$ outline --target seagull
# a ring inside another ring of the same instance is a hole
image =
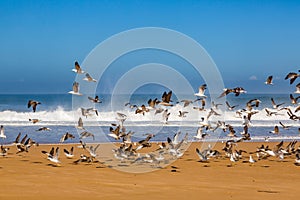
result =
[[[79,134],[81,135],[80,139],[89,137],[93,137],[93,140],[95,140],[95,138],[94,134],[91,133],[87,131],[83,131],[83,132]]]
[[[74,157],[74,152],[73,154],[74,148],[75,147],[71,147],[70,151],[69,151],[66,149],[63,150],[66,157],[69,158],[69,159]]]
[[[177,116],[182,117],[186,117],[186,114],[189,112],[185,111],[179,111],[179,115]]]
[[[295,163],[296,165],[300,165],[300,153],[297,153],[296,156]]]
[[[147,108],[152,109],[154,109],[157,103],[158,105],[159,102],[157,98],[156,98],[152,100],[151,98],[150,98],[147,103],[148,103],[149,107]]]
[[[235,134],[236,132],[233,127],[234,126],[228,125],[229,133],[226,135],[229,137],[237,137]]]
[[[200,162],[207,162],[208,160],[208,158],[205,152],[201,152],[198,148],[196,148],[196,152],[200,159]]]
[[[277,115],[281,115],[279,113],[275,111],[271,111],[266,108],[264,109],[265,111],[267,116]]]
[[[145,113],[150,111],[144,104],[142,105],[139,107],[138,106],[135,112],[135,114],[140,114],[138,113],[145,115]]]
[[[272,83],[273,79],[273,76],[268,76],[268,77],[265,83],[267,85],[273,85],[273,81]]]
[[[280,106],[284,104],[285,103],[276,104],[274,99],[272,98],[271,97],[271,101],[274,109],[279,109]]]
[[[300,96],[299,96],[295,98],[292,94],[290,94],[290,98],[291,102],[293,105],[297,104],[297,102],[300,97]]]
[[[232,111],[234,108],[238,106],[238,105],[231,106],[227,100],[226,103],[228,110]]]
[[[223,97],[231,93],[232,91],[233,93],[233,89],[225,88],[224,87],[223,91],[218,98],[219,98]]]
[[[161,105],[166,106],[173,106],[173,105],[169,103],[173,101],[171,100],[172,92],[172,91],[167,92],[169,93],[164,92],[162,96],[162,102],[158,103]]]
[[[95,98],[89,97],[87,98],[93,103],[102,103],[102,102],[96,94]]]
[[[183,102],[184,103],[183,107],[187,107],[188,106],[195,101],[189,100],[183,99],[185,100],[181,100],[180,102],[176,102],[178,103]]]
[[[247,104],[250,104],[252,108],[254,105],[255,107],[259,107],[259,104],[262,102],[260,100],[255,98],[256,99],[252,99],[247,102]],[[253,103],[254,103],[254,104],[253,105]]]
[[[81,108],[81,113],[83,117],[84,115],[87,119],[88,116],[92,116],[91,112],[90,114],[91,111],[95,112],[95,113],[98,117],[98,110],[94,108],[90,108],[84,109],[86,108]]]
[[[96,158],[97,154],[96,152],[100,145],[101,144],[97,144],[97,146],[93,147],[95,146],[91,146],[87,149],[90,154],[93,158]]]
[[[163,119],[163,121],[166,125],[168,122],[169,117],[170,115],[170,111],[169,113],[167,108],[166,110],[164,110],[162,115]]]
[[[42,151],[42,153],[47,155],[48,157],[46,158],[52,162],[56,163],[57,164],[61,163],[58,157],[59,157],[59,147],[57,147],[54,151],[54,147],[53,146],[49,153],[45,151]]]
[[[75,136],[67,132],[60,138],[60,142],[62,143],[68,139],[70,138],[71,139],[75,138]]]
[[[141,140],[137,143],[140,145],[136,148],[136,152],[137,151],[143,148],[147,147],[151,147],[151,142],[150,144],[149,140],[156,135],[152,134],[148,134],[148,137],[147,135],[146,139]]]
[[[249,163],[255,163],[257,161],[253,159],[251,154],[249,158]]]
[[[85,129],[83,126],[83,122],[81,117],[79,117],[78,124],[76,128],[81,129]]]
[[[296,91],[293,93],[300,94],[300,84],[299,82],[296,86]]]
[[[197,130],[197,134],[198,135],[194,136],[194,138],[199,140],[203,139],[207,136],[209,135],[207,133],[203,133],[203,128],[201,127],[200,126]]]
[[[205,97],[203,98],[207,97],[204,95],[207,85],[205,84],[204,84],[200,86],[197,94],[196,92],[194,95],[200,97]]]
[[[28,120],[34,124],[40,122],[42,120],[36,119],[30,119]]]
[[[79,83],[78,82],[74,82],[73,84],[72,91],[70,91],[67,93],[75,95],[82,96],[82,95],[79,91]]]
[[[278,134],[279,134],[279,127],[277,125],[273,128],[275,129],[269,132],[269,133]]]
[[[229,94],[230,93],[234,93],[236,97],[237,96],[238,96],[243,93],[246,93],[246,90],[242,87],[236,87],[232,89],[226,88],[224,88],[223,91],[218,98],[224,97],[225,96]]]
[[[118,126],[114,129],[113,127],[110,127],[110,133],[107,135],[113,138],[115,138],[115,140],[119,140],[123,135],[123,133],[121,133],[121,129],[120,125]]]
[[[295,80],[299,77],[300,77],[300,74],[293,72],[291,72],[287,74],[285,78],[285,80],[290,79],[290,84],[293,84]],[[299,71],[300,73],[300,70]]]
[[[5,126],[1,125],[0,130],[0,138],[5,139],[6,137],[5,133],[4,132],[4,127]]]
[[[125,126],[123,125],[126,119],[127,119],[127,115],[119,112],[117,112],[117,118],[116,119],[118,120],[121,127],[120,126],[121,129]]]
[[[88,74],[90,73],[86,73],[85,75],[86,77],[82,79],[88,82],[97,82],[97,80],[93,78]]]
[[[279,124],[284,128],[282,129],[288,130],[291,126],[284,125],[280,120]]]
[[[28,108],[32,107],[34,113],[36,110],[36,108],[38,104],[42,104],[40,102],[33,100],[29,100],[27,106]]]
[[[7,155],[7,153],[10,148],[9,147],[5,147],[2,145],[1,144],[0,152],[0,156],[4,156],[3,157]]]
[[[75,62],[75,69],[72,69],[72,71],[78,74],[82,74],[85,73],[81,68],[78,62],[76,60]]]
[[[51,129],[47,127],[40,127],[40,128],[35,131],[50,131]]]
[[[131,137],[134,133],[135,132],[129,131],[128,133],[123,136],[123,143],[127,144],[131,144],[132,143],[131,138]]]

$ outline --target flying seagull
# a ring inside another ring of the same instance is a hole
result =
[[[72,91],[70,91],[67,93],[75,95],[82,96],[82,95],[79,91],[79,83],[78,82],[74,82],[73,84]]]
[[[36,110],[36,108],[38,104],[42,104],[40,102],[33,100],[29,100],[27,105],[29,109],[31,106],[33,110],[34,113]]]
[[[74,148],[75,147],[71,147],[70,151],[69,151],[66,149],[63,150],[66,157],[69,158],[69,159],[74,157],[74,152],[73,154]]]
[[[207,85],[205,84],[204,84],[200,86],[197,94],[196,92],[194,95],[200,97],[205,97],[203,98],[207,97],[204,95]]]
[[[77,128],[80,129],[84,129],[83,124],[82,118],[80,117],[78,121],[78,123]]]
[[[28,120],[34,124],[40,122],[42,120],[36,119],[30,119]]]
[[[49,153],[46,151],[42,151],[42,153],[47,155],[47,159],[50,160],[50,161],[55,163],[58,164],[60,163],[59,156],[59,147],[57,147],[54,151],[54,147],[52,147]]]
[[[72,71],[78,74],[82,74],[85,73],[81,68],[78,62],[76,60],[75,62],[75,69],[72,69]]]
[[[273,81],[272,83],[273,79],[273,76],[271,75],[270,77],[269,75],[265,83],[267,85],[273,85]]]
[[[300,96],[296,97],[295,97],[291,94],[290,93],[290,98],[291,102],[293,105],[297,104],[297,102],[300,97]]]
[[[51,129],[47,127],[40,127],[40,128],[35,131],[50,131]]]
[[[84,132],[80,133],[81,137],[79,138],[81,139],[89,137],[92,137],[94,141],[95,139],[95,138],[94,134],[91,133],[87,131],[82,131]]]
[[[269,132],[269,133],[278,134],[279,134],[279,127],[277,125],[273,128],[275,129]]]
[[[300,73],[299,73],[291,72],[287,74],[285,78],[285,80],[290,79],[290,84],[293,84],[295,80],[299,77],[300,77]],[[298,70],[299,72],[300,72],[300,70]]]
[[[75,138],[75,136],[67,132],[60,138],[60,142],[62,143],[68,139],[70,138],[71,139]]]
[[[96,94],[95,98],[89,97],[87,98],[93,103],[102,103],[102,102]]]
[[[88,82],[97,82],[97,80],[93,78],[88,74],[90,73],[86,73],[85,75],[86,77],[82,79]]]

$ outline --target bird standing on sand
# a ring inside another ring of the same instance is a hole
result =
[[[5,126],[1,125],[0,130],[0,138],[5,139],[6,137],[5,133],[4,132],[4,127]]]
[[[249,163],[255,163],[257,161],[253,159],[251,154],[249,158]]]
[[[37,105],[42,104],[40,102],[33,100],[29,100],[27,106],[28,108],[32,107],[34,113],[36,110]]]

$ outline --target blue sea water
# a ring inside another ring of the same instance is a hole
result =
[[[187,132],[191,141],[196,133],[201,117],[205,117],[209,111],[211,105],[210,98],[207,99],[206,111],[198,111],[192,108],[201,105],[198,101],[184,108],[182,103],[175,104],[183,98],[192,100],[196,99],[194,95],[173,95],[173,106],[167,109],[171,113],[167,124],[163,123],[162,114],[154,114],[154,110],[143,114],[135,114],[135,110],[125,106],[127,102],[140,106],[143,104],[147,106],[147,102],[149,98],[156,98],[161,99],[161,94],[152,94],[114,95],[98,95],[103,102],[99,104],[94,104],[88,101],[87,97],[92,95],[86,95],[78,97],[67,94],[2,94],[0,97],[0,125],[4,126],[6,138],[0,143],[8,144],[12,143],[19,132],[30,137],[40,143],[58,143],[62,135],[67,132],[74,134],[76,138],[72,140],[67,140],[66,143],[79,143],[81,130],[76,129],[78,118],[82,117],[86,130],[95,135],[95,141],[91,138],[85,138],[85,142],[104,142],[115,141],[114,139],[107,136],[110,127],[112,123],[118,123],[116,112],[127,114],[127,118],[124,124],[126,130],[135,132],[132,140],[137,141],[146,137],[146,134],[156,134],[152,141],[166,141],[167,137],[171,137],[180,130],[183,138]],[[289,98],[289,94],[278,94],[274,95],[266,94],[243,94],[237,97],[229,95],[225,98],[232,105],[237,105],[234,111],[228,111],[224,105],[215,110],[223,115],[219,118],[214,120],[222,120],[234,126],[237,136],[240,137],[240,133],[243,129],[243,120],[237,117],[235,113],[236,111],[244,108],[248,100],[256,98],[261,100],[261,105],[257,108],[258,114],[253,115],[249,131],[253,141],[262,140],[266,137],[270,137],[270,140],[285,140],[300,139],[298,130],[300,126],[300,122],[290,120],[285,110],[278,111],[279,115],[267,117],[264,108],[272,110],[271,97],[273,97],[277,103],[284,103],[283,106],[288,107],[293,111],[299,105],[292,105]],[[205,140],[207,141],[228,140],[227,133],[220,130],[216,132],[208,131],[209,136]],[[80,107],[87,108],[91,107],[97,109],[99,114],[86,117],[82,116]],[[279,125],[279,121],[292,127],[288,130],[280,129],[280,134],[276,135],[269,132],[273,130],[274,125]],[[27,108],[27,102],[31,99],[41,102],[34,114],[31,108]],[[188,111],[187,117],[182,118],[178,116],[179,111]],[[42,121],[34,125],[28,120],[31,118],[36,118]],[[44,126],[49,127],[52,131],[35,131],[39,128]],[[225,99],[219,99],[215,100],[224,104]],[[83,99],[83,101],[78,101],[78,99]]]

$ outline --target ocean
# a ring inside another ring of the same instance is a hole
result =
[[[190,141],[192,141],[200,125],[201,117],[205,117],[210,109],[210,99],[207,97],[206,111],[199,111],[192,108],[200,105],[199,100],[184,108],[182,103],[176,103],[183,99],[196,100],[194,95],[172,96],[174,106],[167,109],[171,113],[167,124],[163,122],[162,114],[157,114],[152,110],[144,115],[140,114],[135,114],[135,109],[132,109],[125,105],[128,101],[139,106],[143,104],[147,106],[148,99],[161,98],[161,94],[152,94],[114,95],[98,95],[103,103],[95,104],[87,101],[82,105],[78,105],[77,99],[81,98],[86,100],[88,95],[78,97],[74,97],[70,94],[2,94],[0,97],[0,125],[4,126],[6,138],[0,142],[2,144],[11,144],[19,133],[26,134],[31,138],[39,143],[59,143],[61,136],[67,132],[71,133],[75,135],[75,139],[65,141],[65,143],[77,143],[81,139],[79,134],[83,131],[76,128],[79,117],[81,117],[83,121],[85,129],[95,135],[95,141],[91,138],[84,138],[85,142],[101,143],[108,142],[116,142],[116,140],[108,136],[111,124],[118,123],[116,112],[122,113],[127,115],[127,119],[124,123],[126,130],[135,132],[132,138],[133,141],[138,141],[145,138],[147,134],[155,134],[151,141],[166,141],[167,137],[171,137],[180,130],[182,138],[187,133]],[[233,126],[236,131],[237,138],[240,138],[243,130],[243,119],[237,117],[236,111],[245,108],[246,102],[251,99],[257,98],[261,101],[261,105],[257,108],[253,108],[259,112],[253,115],[249,132],[253,141],[263,141],[268,136],[270,141],[300,139],[299,131],[300,121],[294,121],[289,119],[286,110],[277,111],[279,115],[267,117],[264,107],[273,110],[271,100],[272,96],[277,103],[285,103],[281,106],[287,107],[294,111],[298,105],[291,104],[288,94],[242,94],[237,97],[230,94],[225,99],[232,105],[238,105],[233,111],[228,111],[224,104],[218,109],[214,109],[219,113],[223,113],[219,118],[211,117],[212,125],[214,125],[214,121],[221,120]],[[220,130],[215,132],[207,131],[209,135],[204,141],[221,141],[228,140],[227,133]],[[95,113],[87,117],[82,116],[80,107],[87,108],[96,108],[98,111],[98,117]],[[41,102],[37,107],[37,111],[34,113],[31,108],[27,108],[27,102],[31,99]],[[274,129],[274,125],[278,125],[281,132],[277,135],[269,132]],[[180,110],[188,112],[184,118],[178,116]],[[280,127],[279,122],[292,127],[287,130]],[[41,122],[34,124],[28,120],[36,118],[41,120]],[[41,127],[49,127],[51,131],[36,131]]]

